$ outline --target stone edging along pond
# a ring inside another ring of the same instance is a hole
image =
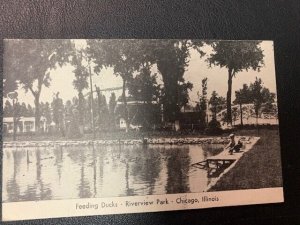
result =
[[[102,145],[131,145],[154,144],[167,144],[172,145],[195,144],[226,144],[230,141],[228,137],[212,137],[204,138],[190,137],[185,138],[146,138],[142,139],[124,140],[80,140],[76,141],[72,140],[62,141],[17,141],[3,142],[3,148],[24,147],[44,147],[65,146],[79,146]],[[248,142],[250,139],[250,137],[242,136],[238,136],[235,138]]]

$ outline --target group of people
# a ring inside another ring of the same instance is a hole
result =
[[[240,139],[239,139],[237,143],[235,141],[235,136],[234,134],[230,134],[229,136],[230,140],[229,144],[225,147],[225,149],[229,149],[229,154],[233,154],[233,152],[239,152],[243,145],[243,144]]]

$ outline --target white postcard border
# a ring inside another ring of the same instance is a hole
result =
[[[274,188],[252,189],[215,192],[190,193],[159,195],[101,198],[72,199],[64,200],[34,201],[2,203],[2,221],[11,221],[37,219],[67,217],[80,216],[103,215],[115,214],[134,213],[152,212],[178,210],[206,208],[226,206],[247,205],[256,204],[279,203],[284,202],[283,187]]]

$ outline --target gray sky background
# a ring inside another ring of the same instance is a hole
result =
[[[194,85],[192,90],[189,94],[190,98],[190,104],[194,104],[194,102],[198,100],[197,92],[201,92],[201,80],[206,77],[208,78],[208,98],[215,89],[219,95],[225,97],[227,89],[227,77],[228,77],[226,68],[221,68],[214,66],[210,68],[205,60],[211,51],[211,47],[205,46],[202,50],[207,53],[204,57],[200,58],[198,53],[194,50],[191,51],[191,55],[189,65],[184,76],[186,81],[190,81]],[[269,88],[271,92],[276,93],[276,85],[274,61],[273,42],[271,41],[263,41],[261,44],[265,56],[264,60],[266,65],[259,72],[251,70],[238,73],[233,80],[233,84],[232,99],[234,100],[235,96],[234,94],[236,90],[240,89],[244,83],[249,84],[255,81],[255,77],[261,78],[265,87]],[[74,77],[73,71],[75,69],[69,65],[51,71],[50,75],[52,80],[49,89],[43,86],[40,101],[43,102],[49,101],[47,102],[51,103],[53,98],[53,93],[60,92],[60,96],[64,101],[71,100],[77,93],[72,84]],[[112,67],[107,69],[103,69],[99,75],[93,76],[93,82],[102,89],[122,86],[122,81],[120,77],[116,77],[113,73]],[[25,93],[24,89],[20,88],[17,92],[19,93],[19,102],[24,102],[28,104],[34,105],[34,98],[30,92]],[[160,74],[158,72],[158,83],[162,83]],[[115,91],[117,97],[121,95],[121,91]],[[108,102],[110,93],[105,93]],[[152,72],[157,72],[156,68],[154,67]],[[84,93],[88,92],[87,88]]]

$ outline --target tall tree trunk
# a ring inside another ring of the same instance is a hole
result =
[[[101,100],[101,95],[100,88],[95,85],[95,87],[97,95],[97,100],[98,108],[97,112],[98,116],[98,122],[99,130],[100,130],[104,127],[102,127],[103,125],[101,117],[101,110],[102,112],[101,104],[102,98]]]
[[[258,127],[258,113],[256,113],[256,124]]]
[[[40,95],[38,92],[35,96],[34,102],[35,106],[35,132],[39,132],[40,128],[39,123],[40,125],[40,106],[39,101]]]
[[[89,61],[89,70],[90,86],[90,96],[91,100],[90,98],[91,110],[91,118],[93,135],[93,139],[95,139],[96,135],[95,132],[94,113],[93,100],[94,102],[93,97],[93,90],[92,75],[90,63]]]
[[[123,79],[123,83],[122,94],[122,98],[124,106],[124,116],[126,127],[126,133],[128,132],[129,128],[129,122],[128,113],[127,102],[125,93],[126,87],[126,81],[124,77]]]
[[[78,94],[78,104],[79,120],[79,125],[80,133],[83,134],[84,129],[83,125],[84,127],[84,97],[81,91],[79,91]]]
[[[217,110],[216,106],[214,107],[213,118],[215,120],[217,120]]]
[[[30,85],[29,89],[34,97],[35,111],[35,132],[38,132],[39,131],[40,115],[40,109],[39,100],[42,87],[42,80],[40,79],[38,79],[38,90],[36,91],[35,92],[31,86]]]
[[[243,117],[242,104],[240,104],[240,114],[241,126],[243,126]]]
[[[232,71],[233,73],[232,69],[228,69],[228,83],[227,100],[227,124],[228,122],[231,126],[232,124],[232,117],[231,106],[231,102],[232,86]]]

